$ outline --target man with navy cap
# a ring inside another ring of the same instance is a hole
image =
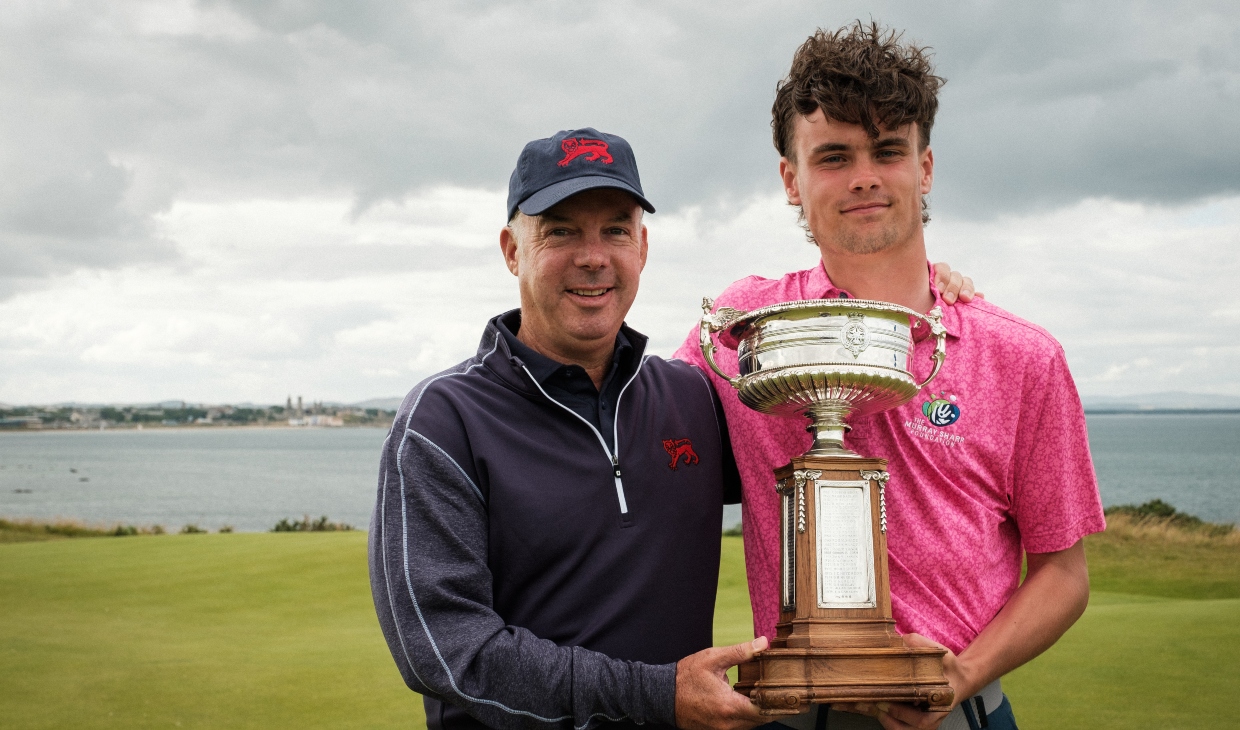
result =
[[[518,280],[521,307],[490,319],[474,357],[417,385],[404,400],[384,446],[370,540],[371,583],[379,621],[407,686],[424,695],[430,729],[549,727],[581,730],[598,725],[744,729],[762,721],[752,704],[728,686],[724,671],[766,647],[765,638],[725,648],[710,648],[719,563],[722,504],[739,500],[739,481],[717,396],[700,369],[644,353],[647,338],[622,323],[635,297],[648,249],[643,213],[655,211],[643,193],[631,146],[621,138],[586,127],[526,144],[509,182],[508,223],[499,236],[505,263]]]

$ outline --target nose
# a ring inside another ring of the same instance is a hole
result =
[[[850,181],[850,190],[854,192],[862,192],[879,188],[881,185],[881,178],[877,175],[876,168],[873,162],[867,158],[861,160],[854,166],[852,179]]]
[[[595,270],[605,267],[608,261],[607,245],[600,233],[596,231],[585,235],[581,246],[578,247],[575,258],[575,264],[580,268]]]

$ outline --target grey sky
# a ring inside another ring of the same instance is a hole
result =
[[[1089,198],[1141,204],[1144,212],[1208,205],[1240,194],[1240,11],[1230,2],[939,3],[911,2],[610,2],[159,2],[31,3],[5,9],[0,38],[0,302],[71,284],[71,278],[131,270],[152,277],[217,275],[318,285],[365,275],[425,274],[492,265],[490,230],[502,222],[502,206],[472,212],[492,222],[463,225],[456,204],[429,205],[437,190],[501,192],[522,143],[561,129],[587,125],[624,135],[634,144],[649,197],[677,231],[690,219],[725,225],[753,201],[780,195],[769,129],[769,103],[794,49],[815,28],[875,17],[934,49],[940,74],[947,78],[933,140],[937,163],[931,231],[998,230],[1013,221],[1045,221]],[[331,236],[292,246],[206,242],[194,249],[182,205],[242,205],[251,201],[347,201],[342,227]],[[678,317],[691,316],[671,289],[713,286],[747,272],[713,265],[719,272],[685,287],[652,275],[642,303],[676,302]],[[325,328],[385,320],[383,305],[336,300]],[[971,273],[1004,278],[1003,265],[963,244],[939,252]],[[1102,263],[1079,248],[1066,252],[1075,291],[1087,290]],[[387,204],[417,207],[392,230],[372,227]],[[1208,291],[1218,291],[1226,265],[1207,269]],[[739,240],[732,249],[708,248],[724,259],[746,251]],[[808,265],[804,249],[794,249],[788,265]],[[1234,370],[1215,387],[1240,389]],[[205,250],[232,255],[202,262]],[[1235,246],[1228,227],[1217,245]],[[26,340],[5,347],[34,352]]]
[[[776,158],[769,140],[769,103],[794,48],[815,25],[831,26],[873,14],[935,49],[940,73],[948,78],[934,144],[942,166],[934,203],[977,216],[1098,195],[1174,203],[1240,189],[1240,136],[1228,133],[1240,108],[1240,20],[1231,3],[736,3],[583,3],[208,2],[194,22],[173,3],[32,4],[7,14],[0,50],[3,57],[3,246],[18,262],[11,272],[37,274],[64,267],[169,255],[167,248],[144,236],[148,216],[178,196],[292,195],[344,190],[362,205],[435,184],[502,187],[521,143],[561,128],[590,125],[624,134],[636,145],[651,194],[670,207],[771,189]]]

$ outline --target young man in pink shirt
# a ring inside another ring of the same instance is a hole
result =
[[[858,23],[834,33],[816,32],[796,53],[789,76],[778,86],[772,122],[785,190],[822,257],[815,267],[773,280],[751,277],[736,282],[716,299],[716,305],[748,310],[791,300],[852,297],[893,302],[924,312],[941,305],[948,335],[946,364],[937,379],[911,403],[879,415],[852,419],[845,445],[860,454],[890,459],[887,493],[889,565],[894,617],[908,644],[945,646],[945,672],[957,695],[951,714],[922,712],[911,706],[885,703],[843,708],[875,719],[835,712],[785,721],[794,726],[913,728],[1016,727],[998,678],[1049,648],[1084,612],[1090,590],[1082,538],[1105,527],[1087,441],[1084,414],[1061,347],[1047,332],[981,299],[946,307],[930,280],[923,231],[935,160],[928,143],[941,83],[924,51],[891,32]],[[676,355],[705,369],[722,399],[743,484],[744,541],[756,635],[773,636],[779,609],[779,513],[772,471],[811,446],[803,423],[759,414],[741,404],[730,386],[704,366],[696,327]],[[915,328],[914,373],[922,379],[929,372],[933,342],[924,325]],[[737,372],[736,352],[721,348],[716,357],[725,371]],[[1027,579],[1020,583],[1022,555],[1028,559]]]

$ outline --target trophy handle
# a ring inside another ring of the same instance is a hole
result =
[[[708,297],[703,297],[703,308],[704,314],[700,322],[700,346],[706,362],[713,371],[728,382],[734,388],[738,388],[741,381],[741,376],[730,376],[721,370],[715,361],[714,356],[716,349],[711,334],[725,329],[746,313],[729,307],[721,307],[718,312],[711,313],[714,307],[714,301]]]
[[[925,315],[913,313],[928,324],[932,335],[936,337],[936,347],[931,356],[934,364],[931,374],[917,386],[919,390],[927,385],[937,377],[941,370],[945,359],[946,330],[941,323],[942,311],[940,307],[934,307]]]

